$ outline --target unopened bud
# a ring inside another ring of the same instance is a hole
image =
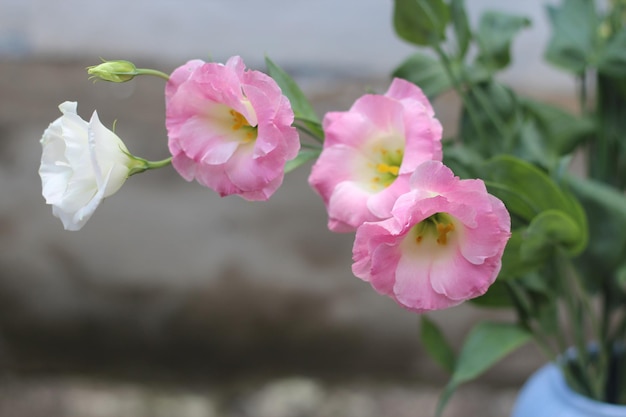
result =
[[[129,81],[139,74],[136,67],[133,63],[124,60],[106,61],[103,60],[103,63],[95,66],[91,66],[87,68],[88,75],[91,75],[90,79],[99,79],[111,82],[119,83]]]

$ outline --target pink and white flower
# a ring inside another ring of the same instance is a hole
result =
[[[39,172],[42,183],[42,193],[47,203],[53,206],[53,214],[61,219],[66,230],[80,230],[97,208],[103,199],[117,192],[124,183],[135,165],[135,161],[120,138],[101,123],[95,110],[88,123],[77,115],[77,102],[64,102],[59,107],[63,115],[52,123],[45,131],[41,139],[42,154]]]
[[[428,160],[442,160],[441,142],[442,128],[428,100],[419,87],[402,79],[394,79],[385,95],[368,94],[359,98],[347,112],[329,112],[322,121],[325,134],[324,149],[313,167],[308,183],[322,198],[327,208],[329,229],[336,232],[353,232],[362,222],[380,220],[389,216],[391,208],[397,197],[408,189],[408,178],[419,164]]]
[[[198,60],[191,61],[173,71],[166,87],[166,125],[169,137],[168,146],[173,157],[172,164],[179,174],[188,181],[195,179],[201,184],[216,191],[222,196],[237,194],[248,200],[267,200],[283,182],[285,162],[296,157],[299,147],[299,139],[296,129],[292,126],[294,115],[289,102],[273,79],[258,71],[246,70],[241,57],[232,57],[224,64],[208,63]]]
[[[482,180],[461,180],[453,174],[451,170],[438,161],[429,161],[420,165],[410,177],[410,191],[398,198],[392,209],[392,217],[378,222],[366,222],[357,229],[353,252],[353,274],[370,283],[377,292],[389,296],[402,306],[417,313],[450,307],[485,293],[496,278],[501,266],[501,258],[506,244],[510,236],[510,217],[502,202],[488,193]]]

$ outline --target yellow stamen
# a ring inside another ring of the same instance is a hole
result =
[[[441,245],[446,245],[447,243],[447,234],[450,232],[454,231],[454,225],[453,223],[441,224],[443,223],[439,223],[435,226],[437,226],[437,230],[438,234],[437,243]]]
[[[242,114],[236,111],[231,109],[229,112],[232,117],[233,117],[233,121],[232,130],[236,131],[240,129],[245,126],[250,126],[246,119],[245,118]]]
[[[399,175],[399,167],[397,166],[391,166],[387,164],[381,163],[379,163],[376,168],[379,173],[384,174],[389,173],[395,176]]]

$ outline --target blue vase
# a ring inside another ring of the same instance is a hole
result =
[[[567,384],[559,367],[551,362],[536,371],[523,386],[513,407],[511,417],[626,417],[626,405],[618,405],[600,402],[588,398],[572,390]]]

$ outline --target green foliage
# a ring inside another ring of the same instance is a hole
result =
[[[530,26],[530,20],[526,17],[511,15],[495,12],[486,12],[481,16],[476,37],[479,47],[480,53],[478,60],[486,66],[496,70],[504,68],[509,65],[511,60],[510,55],[510,49],[512,41],[519,31],[524,28]]]
[[[499,279],[492,284],[487,293],[479,297],[470,300],[471,303],[477,306],[485,308],[511,308],[513,305],[513,301],[510,294],[507,283],[503,279]]]
[[[307,98],[293,79],[281,68],[277,65],[267,56],[265,59],[269,76],[273,78],[279,86],[284,94],[290,101],[296,120],[302,123],[306,129],[316,138],[323,140],[324,134],[321,127],[321,123],[315,111]]]
[[[596,53],[598,20],[594,2],[590,0],[563,0],[561,7],[547,6],[548,15],[551,22],[553,31],[545,55],[548,61],[568,71],[578,74],[582,74],[590,63],[594,62]]]
[[[599,71],[607,75],[618,78],[626,76],[626,56],[623,51],[626,51],[626,27],[622,27],[615,35],[608,39],[606,43],[605,43],[598,60],[598,67]]]
[[[425,349],[433,359],[447,371],[451,373],[453,371],[455,364],[455,358],[453,350],[445,338],[439,327],[424,314],[421,318],[421,327],[420,338]]]
[[[406,41],[414,44],[423,46],[430,45],[436,45],[445,39],[445,30],[450,18],[448,6],[441,0],[396,0],[394,10],[393,19],[394,27],[398,36]]]
[[[287,162],[285,166],[284,171],[286,173],[290,172],[307,162],[316,159],[320,154],[322,150],[316,149],[312,149],[302,148],[299,152],[296,158]]]
[[[586,351],[586,331],[593,331],[594,339],[602,344],[601,352],[610,351],[612,344],[626,339],[626,233],[626,112],[626,2],[614,1],[604,11],[592,0],[563,0],[546,8],[552,31],[544,56],[547,61],[577,78],[580,109],[574,112],[522,96],[493,77],[511,64],[511,49],[517,35],[531,24],[527,18],[494,11],[483,12],[475,29],[470,26],[463,0],[436,1],[395,0],[396,31],[401,38],[430,50],[418,50],[397,67],[392,74],[418,84],[431,99],[451,89],[458,94],[461,104],[457,134],[444,143],[444,162],[463,178],[483,178],[491,193],[503,201],[512,218],[512,234],[503,255],[501,273],[486,294],[471,301],[476,306],[491,308],[511,308],[517,313],[517,324],[480,324],[469,334],[456,360],[452,377],[441,399],[439,413],[459,384],[475,378],[506,354],[525,343],[533,335],[539,347],[551,358],[573,343],[580,351]],[[609,370],[583,361],[573,379],[576,386],[596,387],[586,393],[600,400]],[[574,155],[586,158],[589,180],[567,175],[568,166]],[[426,324],[428,351],[432,354],[438,343],[447,344],[438,331]],[[563,313],[574,324],[569,330],[560,325]],[[595,80],[596,95],[588,94],[589,80]],[[445,366],[453,362],[436,357],[437,362]],[[447,41],[443,34],[455,35]]]
[[[540,140],[541,151],[545,155],[549,154],[551,158],[557,158],[571,153],[594,131],[595,125],[591,117],[586,115],[580,116],[576,116],[560,108],[551,105],[527,98],[521,98],[521,104],[529,120],[535,124]],[[545,140],[547,137],[549,141]]]
[[[619,290],[618,278],[626,265],[626,201],[626,196],[613,188],[596,181],[570,177],[568,183],[587,213],[589,220],[589,244],[585,252],[576,260],[577,267],[586,283],[587,288],[593,291],[597,291],[603,288],[611,288],[605,294],[611,301],[611,307],[626,302],[626,298],[623,292]]]
[[[450,7],[451,20],[455,35],[458,50],[458,54],[461,59],[464,58],[470,45],[472,35],[470,26],[464,4],[464,0],[451,0]]]
[[[437,414],[439,416],[445,405],[458,386],[476,378],[490,368],[496,363],[515,350],[527,343],[532,337],[531,333],[516,325],[507,323],[481,322],[475,326],[468,336],[464,345],[459,355],[451,378],[439,402]]]
[[[392,76],[405,79],[421,87],[425,95],[431,98],[435,97],[448,90],[452,87],[451,81],[445,72],[445,68],[441,62],[430,56],[419,52],[412,55],[393,71]]]

